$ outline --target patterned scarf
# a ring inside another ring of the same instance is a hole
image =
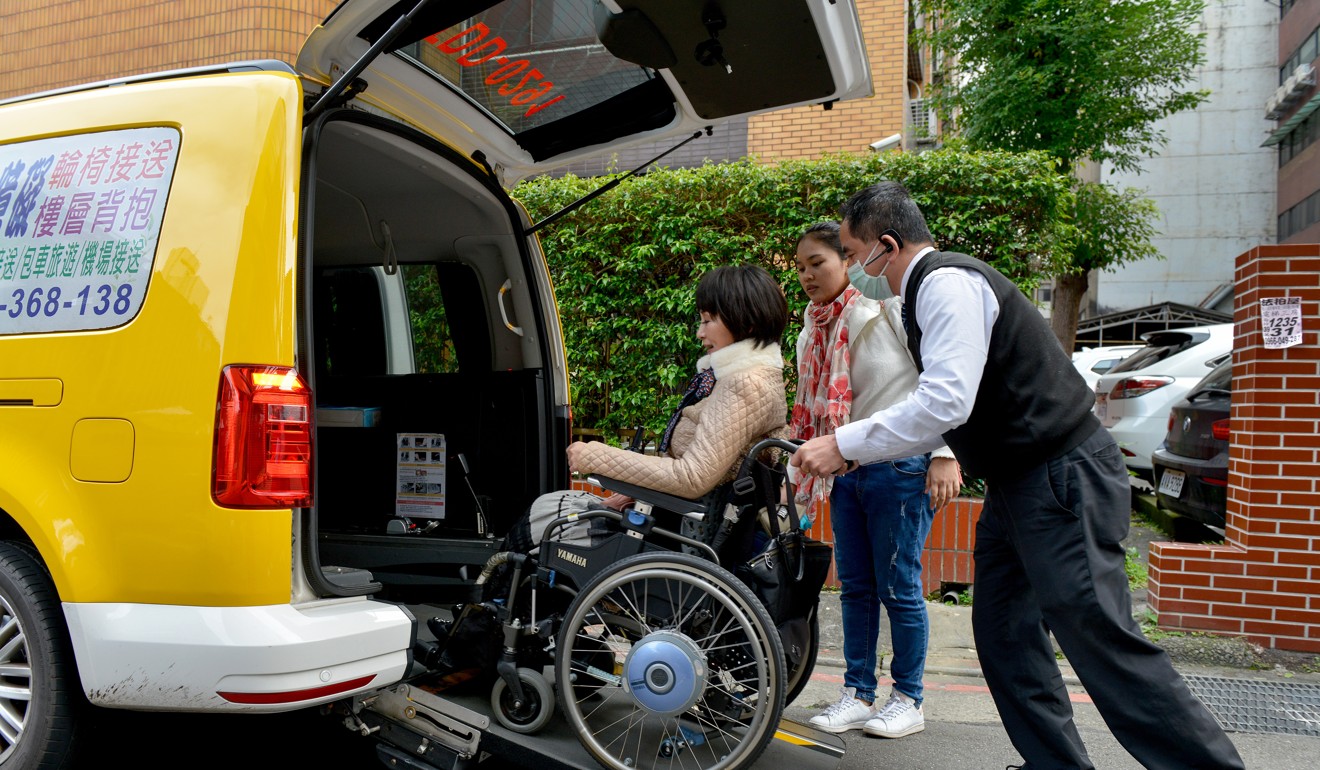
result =
[[[716,382],[714,368],[708,368],[698,372],[691,380],[678,406],[669,421],[658,446],[659,454],[665,454],[670,446],[672,435],[682,415],[684,409],[702,400],[710,394]]]
[[[814,302],[808,305],[809,336],[798,367],[798,387],[789,427],[793,438],[808,440],[817,436],[833,434],[838,427],[848,423],[853,395],[850,379],[850,363],[848,329],[839,319],[855,302],[861,293],[850,286],[829,304],[823,305]],[[814,522],[822,501],[828,499],[834,479],[805,476],[799,480],[796,497],[797,502],[807,504],[807,515]]]

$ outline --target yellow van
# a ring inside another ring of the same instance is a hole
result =
[[[830,0],[682,3],[659,0],[347,1],[310,34],[295,68],[270,60],[138,76],[0,103],[0,610],[1,760],[22,767],[59,766],[87,705],[144,710],[273,712],[315,705],[391,685],[410,671],[418,628],[410,607],[460,596],[505,532],[536,495],[568,485],[563,449],[569,442],[567,371],[552,289],[533,224],[505,189],[528,175],[625,145],[704,132],[735,116],[796,104],[824,104],[869,94],[870,81],[854,5]]]

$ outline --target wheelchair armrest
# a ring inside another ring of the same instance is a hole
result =
[[[692,500],[671,495],[662,492],[619,481],[600,475],[592,475],[588,480],[607,490],[623,494],[636,500],[646,502],[658,507],[681,515],[692,514],[706,514],[706,503],[700,500]]]

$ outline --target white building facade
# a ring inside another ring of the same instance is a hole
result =
[[[1153,242],[1166,259],[1137,262],[1092,275],[1087,317],[1167,302],[1231,311],[1234,257],[1252,247],[1275,242],[1277,150],[1261,146],[1275,125],[1265,119],[1262,105],[1278,86],[1278,6],[1261,0],[1208,0],[1203,17],[1205,64],[1197,71],[1195,87],[1211,90],[1210,98],[1195,110],[1181,112],[1160,122],[1168,142],[1159,154],[1143,161],[1140,175],[1102,168],[1102,180],[1120,187],[1142,188],[1161,210]]]

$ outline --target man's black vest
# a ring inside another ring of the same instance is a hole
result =
[[[904,292],[909,348],[919,370],[924,370],[920,352],[922,336],[915,311],[923,278],[938,268],[952,266],[968,268],[985,276],[999,303],[999,314],[991,330],[987,362],[968,422],[944,434],[944,439],[968,474],[985,479],[1011,478],[1074,448],[1093,433],[1100,424],[1091,411],[1095,397],[1062,349],[1044,318],[1017,286],[988,264],[963,254],[933,251],[921,259],[913,269]]]

